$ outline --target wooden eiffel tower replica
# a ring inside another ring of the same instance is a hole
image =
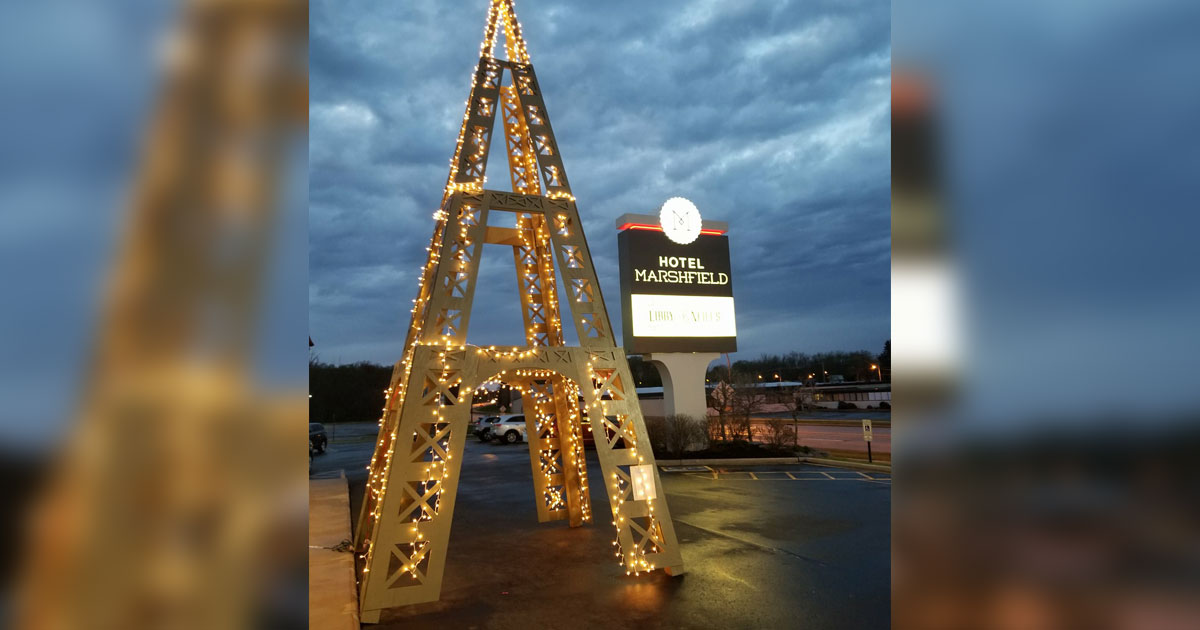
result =
[[[594,436],[616,533],[613,551],[630,575],[661,568],[673,575],[683,572],[680,553],[624,351],[615,344],[581,222],[511,0],[492,0],[481,52],[441,207],[434,214],[435,226],[403,354],[392,375],[355,539],[361,620],[376,623],[382,609],[439,599],[472,396],[488,383],[504,383],[521,392],[525,413],[538,521],[565,520],[574,528],[592,520],[589,487],[581,434],[586,422]],[[474,346],[465,343],[482,249],[485,242],[512,246],[527,344],[518,347]],[[482,188],[496,116],[501,118],[513,193]],[[581,345],[565,346],[555,270],[567,286],[567,309]],[[492,55],[502,24],[508,60]],[[516,227],[496,227],[488,223],[505,214]]]

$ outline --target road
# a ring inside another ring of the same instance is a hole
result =
[[[848,410],[836,410],[824,409],[804,411],[798,419],[802,421],[814,421],[825,422],[830,421],[857,422],[863,419],[870,419],[874,421],[891,421],[891,410],[866,409]],[[791,412],[778,410],[774,411],[764,410],[753,413],[754,417],[776,417],[788,419],[792,419]]]
[[[859,453],[865,457],[867,452],[866,443],[863,439],[863,432],[861,426],[829,426],[801,423],[796,425],[798,443],[820,450]],[[890,454],[890,428],[874,426],[872,448],[874,454]],[[757,441],[766,441],[765,431],[767,427],[766,422],[759,420],[753,425]]]
[[[626,576],[611,555],[612,530],[602,483],[591,486],[596,523],[573,529],[561,522],[537,523],[527,445],[484,444],[468,437],[440,602],[386,611],[379,628],[526,627],[573,628],[881,628],[890,624],[890,475],[808,465],[667,469],[661,476],[688,573],[675,579],[659,572],[634,578]],[[331,443],[329,452],[314,459],[317,472],[346,468],[351,481],[352,515],[356,519],[373,442],[357,438]],[[595,451],[587,451],[588,474],[600,475]]]

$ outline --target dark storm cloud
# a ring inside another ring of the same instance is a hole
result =
[[[654,213],[664,200],[677,194],[693,199],[707,218],[729,221],[741,355],[794,350],[879,349],[889,334],[890,197],[889,192],[890,11],[888,2],[577,2],[518,0],[517,9],[584,223],[611,317],[620,326],[614,219],[624,212]],[[311,18],[310,324],[322,358],[333,361],[370,360],[389,363],[399,357],[410,306],[469,89],[487,9],[485,1],[313,3]],[[469,338],[472,342],[522,343],[511,258],[496,246],[485,252]],[[489,164],[489,187],[508,189],[502,158]]]

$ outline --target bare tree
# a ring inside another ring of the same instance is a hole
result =
[[[732,432],[731,426],[733,409],[733,402],[736,395],[735,389],[730,383],[722,381],[712,391],[712,406],[717,412],[716,416],[710,419],[708,432],[711,441],[720,441],[724,442],[730,439]]]
[[[814,408],[814,394],[815,387],[803,385],[784,397],[783,402],[793,421],[792,429],[793,441],[793,446],[798,447],[798,432],[795,425],[804,413]]]
[[[661,416],[645,416],[643,420],[647,431],[647,437],[652,447],[656,453],[665,453],[666,445],[665,439],[667,431],[665,424],[665,417]]]
[[[704,449],[707,445],[707,433],[704,419],[684,414],[675,414],[666,418],[666,425],[668,429],[666,444],[668,452],[680,459],[686,451],[697,449]]]
[[[783,418],[768,418],[766,422],[767,429],[766,433],[769,446],[776,450],[782,450],[787,442],[791,441],[795,442],[795,431],[794,427],[789,425]],[[788,440],[790,434],[793,440]]]
[[[733,393],[731,403],[731,422],[732,432],[736,436],[740,433],[744,432],[747,441],[752,441],[751,421],[752,415],[760,409],[765,401],[765,390],[747,377],[736,377],[733,386]]]
[[[707,446],[708,434],[705,420],[700,418],[684,414],[675,414],[665,417],[649,417],[645,419],[649,438],[653,447],[657,450],[674,458],[681,458],[687,452],[694,450],[701,450]]]

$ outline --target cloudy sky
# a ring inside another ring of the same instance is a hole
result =
[[[582,219],[618,340],[621,328],[614,219],[625,212],[653,213],[672,195],[691,198],[706,218],[729,222],[740,349],[733,360],[784,351],[880,350],[889,333],[890,196],[890,7],[888,1],[609,1],[517,0],[517,11]],[[476,63],[488,6],[487,0],[417,0],[344,3],[320,0],[311,8],[309,326],[322,360],[339,363],[367,360],[387,364],[399,359],[411,304]],[[471,343],[521,344],[523,340],[511,251],[490,244],[485,250],[468,339]],[[502,151],[492,150],[488,187],[509,190]]]

